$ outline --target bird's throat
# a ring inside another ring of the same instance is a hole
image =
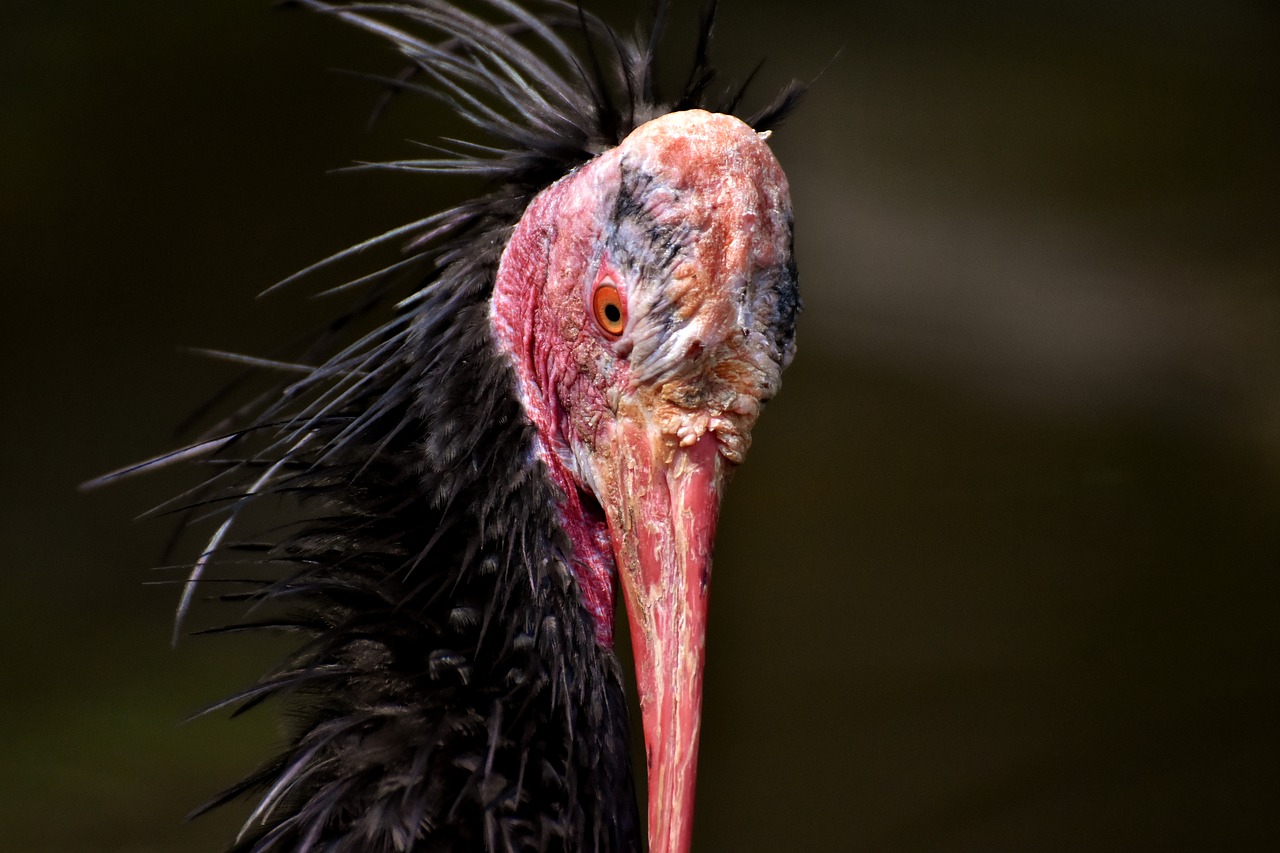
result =
[[[535,343],[551,336],[553,317],[537,308],[538,289],[545,285],[550,244],[556,235],[548,220],[564,184],[555,184],[535,200],[515,230],[502,257],[491,302],[490,323],[495,342],[514,368],[517,395],[536,433],[531,464],[542,463],[550,479],[564,496],[557,506],[560,525],[570,542],[569,567],[581,592],[583,606],[592,617],[598,642],[611,648],[614,630],[614,593],[617,573],[613,548],[605,515],[595,497],[581,487],[582,477],[564,434],[567,416],[556,389],[574,369]]]

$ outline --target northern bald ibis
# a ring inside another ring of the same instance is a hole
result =
[[[748,449],[751,429],[793,355],[798,299],[787,181],[765,139],[802,93],[796,84],[746,121],[734,117],[742,91],[715,98],[707,52],[711,15],[702,24],[691,74],[674,99],[659,95],[654,59],[667,15],[661,2],[646,36],[624,38],[596,17],[563,0],[483,0],[483,16],[439,0],[368,3],[297,2],[389,40],[413,69],[387,85],[442,100],[475,128],[480,138],[426,158],[379,164],[378,168],[478,176],[488,183],[485,195],[376,237],[328,260],[341,260],[373,247],[404,243],[404,259],[349,284],[361,301],[292,359],[241,359],[286,377],[201,441],[139,468],[200,458],[214,473],[186,502],[223,514],[184,587],[177,622],[214,565],[255,563],[271,576],[235,598],[253,603],[251,620],[228,628],[297,631],[305,641],[280,667],[218,708],[284,697],[295,728],[283,752],[208,806],[256,791],[257,803],[233,849],[240,851],[637,851],[643,848],[630,765],[622,672],[612,650],[615,585],[626,597],[648,763],[650,850],[683,853],[690,844],[711,549],[722,488]],[[290,525],[254,538],[235,532],[247,508],[283,497],[299,507]],[[371,332],[347,332],[380,311],[384,319]]]

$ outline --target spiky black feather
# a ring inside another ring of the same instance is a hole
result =
[[[557,492],[531,452],[533,431],[515,395],[513,375],[491,340],[486,314],[499,257],[514,224],[537,192],[655,116],[680,108],[735,109],[742,92],[709,97],[714,75],[707,55],[712,16],[704,18],[688,83],[671,99],[659,94],[655,63],[667,5],[659,3],[650,34],[626,39],[590,13],[561,0],[482,0],[485,18],[438,0],[391,3],[295,2],[391,40],[414,68],[387,83],[442,101],[473,125],[482,144],[462,143],[445,155],[378,165],[387,168],[474,174],[489,181],[488,194],[361,243],[329,263],[381,244],[408,243],[405,259],[346,286],[365,291],[360,303],[288,359],[241,359],[249,365],[293,377],[231,414],[200,441],[143,468],[204,456],[214,473],[179,501],[193,513],[217,515],[217,530],[195,564],[178,609],[180,625],[197,584],[223,559],[266,565],[273,579],[228,597],[267,613],[226,629],[302,632],[306,643],[258,683],[214,707],[249,708],[269,698],[287,697],[296,728],[283,753],[204,808],[257,791],[257,805],[232,849],[239,851],[624,851],[640,849],[620,673],[612,652],[600,645],[568,568],[570,545],[557,520]],[[237,543],[237,523],[250,507],[283,498],[296,509],[288,526],[271,536]],[[761,131],[774,126],[796,104],[803,89],[795,84],[748,121]],[[368,312],[385,312],[386,320],[367,335],[351,332]],[[576,54],[561,33],[574,28],[587,49]]]

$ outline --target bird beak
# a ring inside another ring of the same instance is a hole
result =
[[[701,707],[708,587],[714,534],[727,466],[714,435],[708,433],[686,448],[641,418],[620,417],[611,456],[614,468],[604,503],[629,617],[648,765],[650,853],[685,853],[690,846]]]

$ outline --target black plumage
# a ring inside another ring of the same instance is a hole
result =
[[[460,143],[441,156],[370,167],[475,174],[488,181],[488,194],[368,241],[329,260],[398,241],[408,246],[403,261],[351,283],[358,303],[283,364],[286,378],[190,447],[139,468],[199,458],[213,473],[182,500],[197,514],[217,513],[217,528],[186,583],[178,618],[180,625],[197,586],[222,566],[263,566],[271,579],[227,598],[252,604],[250,620],[223,630],[286,630],[302,636],[300,648],[260,682],[215,707],[247,706],[284,696],[295,722],[283,753],[205,807],[254,793],[258,802],[233,850],[245,851],[639,850],[640,834],[629,758],[625,701],[618,661],[599,641],[567,565],[571,547],[555,512],[560,495],[532,453],[533,429],[517,399],[511,367],[497,352],[486,317],[499,256],[516,221],[536,193],[658,114],[694,107],[733,113],[742,91],[716,96],[707,52],[712,16],[705,16],[691,72],[675,98],[660,97],[654,68],[667,9],[661,3],[645,37],[625,38],[585,10],[557,0],[534,3],[537,14],[506,0],[482,3],[492,22],[443,2],[327,3],[302,0],[295,4],[336,17],[390,40],[411,63],[411,71],[387,82],[393,91],[415,91],[443,101],[475,127],[484,146]],[[289,524],[251,539],[236,529],[250,507],[282,498],[292,507]],[[748,121],[759,131],[776,124],[799,99],[795,85]],[[576,54],[560,33],[575,30],[586,49]],[[381,324],[365,335],[352,332],[370,317]]]

